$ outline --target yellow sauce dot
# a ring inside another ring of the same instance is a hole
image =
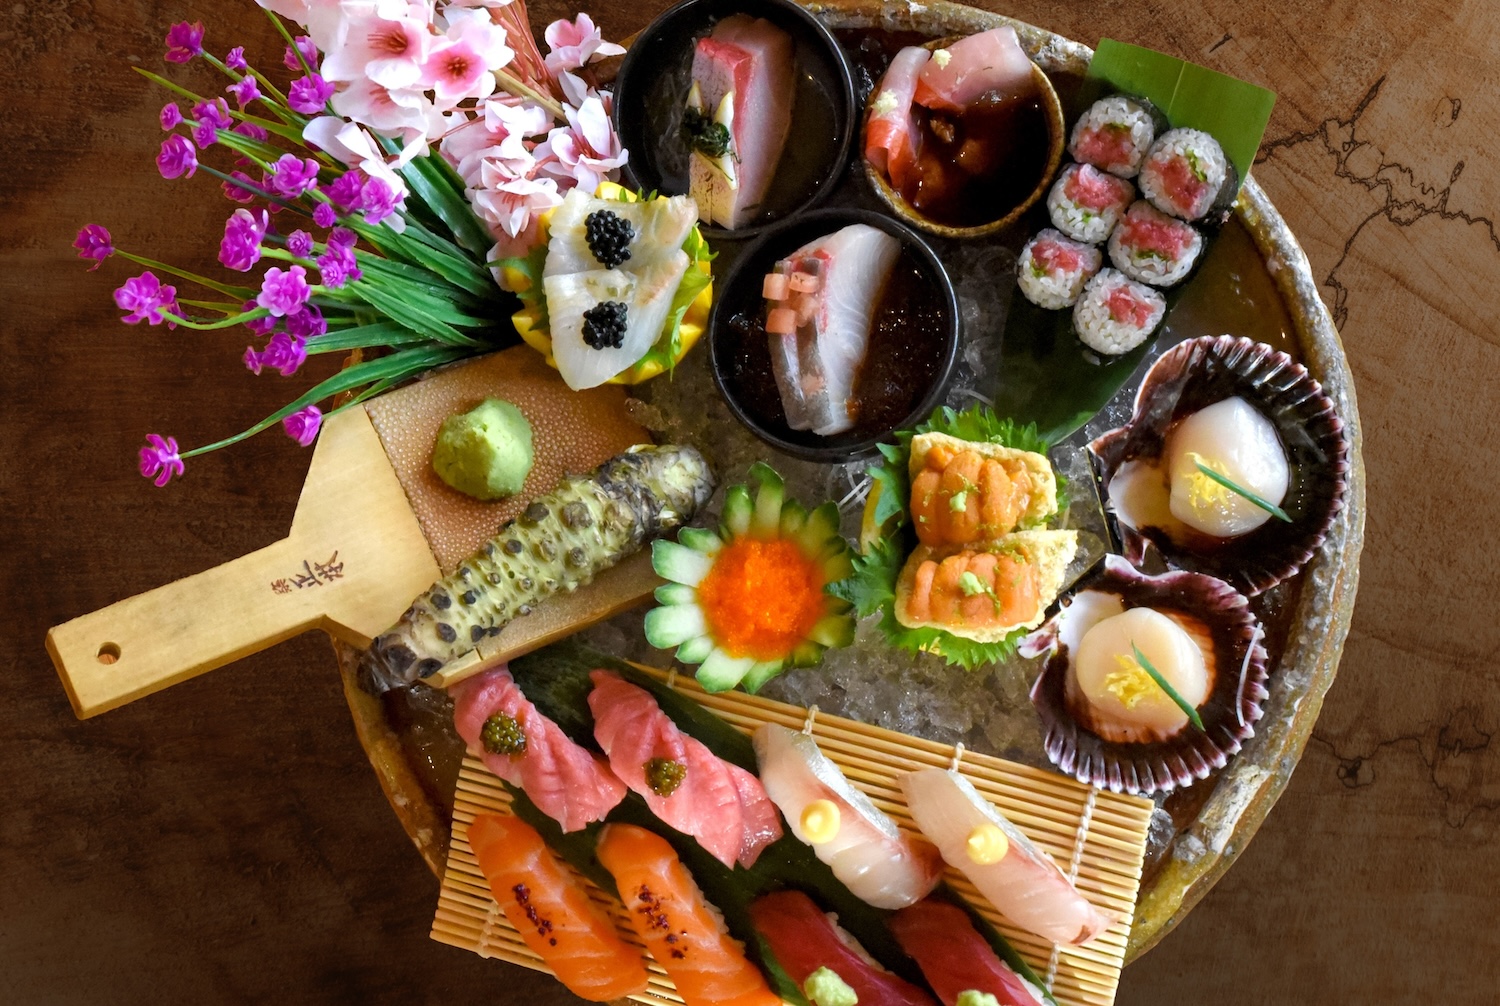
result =
[[[966,851],[969,858],[978,865],[991,865],[1000,861],[1006,856],[1009,846],[1009,841],[1002,829],[990,822],[978,826],[971,832],[966,841]]]
[[[826,843],[836,837],[841,827],[841,814],[837,805],[828,799],[818,799],[807,805],[800,818],[801,829],[808,843],[815,845]]]

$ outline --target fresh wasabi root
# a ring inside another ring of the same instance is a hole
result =
[[[497,635],[513,618],[531,613],[535,605],[556,593],[573,591],[657,537],[690,521],[714,490],[713,474],[703,456],[690,446],[637,446],[607,461],[590,476],[569,477],[552,493],[535,501],[454,572],[418,597],[396,625],[376,638],[361,664],[361,685],[376,694],[426,678],[473,650],[485,637]]]

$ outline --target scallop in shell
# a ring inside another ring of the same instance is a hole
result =
[[[1030,693],[1042,722],[1045,751],[1059,769],[1085,783],[1119,792],[1148,795],[1188,785],[1222,767],[1252,734],[1266,698],[1267,653],[1261,642],[1263,631],[1245,596],[1220,579],[1181,570],[1153,576],[1139,572],[1121,557],[1110,555],[1099,572],[1071,597],[1065,607],[1024,640],[1019,651],[1027,657],[1048,657]],[[1202,692],[1189,698],[1201,720],[1202,730],[1181,719],[1181,725],[1118,720],[1105,702],[1095,702],[1081,677],[1077,659],[1094,630],[1114,617],[1150,612],[1163,616],[1197,647],[1202,659]]]
[[[1148,371],[1137,394],[1132,418],[1125,426],[1104,434],[1089,444],[1101,472],[1102,490],[1118,523],[1125,558],[1141,564],[1149,541],[1170,566],[1213,575],[1254,596],[1297,573],[1319,548],[1342,507],[1348,468],[1348,446],[1343,424],[1329,398],[1306,368],[1281,351],[1247,338],[1224,336],[1189,339],[1166,351]],[[1169,504],[1169,440],[1186,419],[1237,397],[1246,403],[1284,453],[1284,464],[1263,466],[1285,470],[1266,476],[1274,486],[1281,477],[1279,502],[1289,521],[1265,519],[1252,529],[1223,538],[1185,524]]]

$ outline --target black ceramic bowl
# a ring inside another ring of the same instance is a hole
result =
[[[840,208],[812,211],[774,226],[744,250],[722,282],[709,322],[710,361],[715,383],[734,416],[764,442],[789,455],[816,462],[837,463],[873,455],[879,443],[927,418],[943,397],[955,363],[959,339],[959,312],[953,286],[941,262],[918,234],[893,218],[873,211]],[[810,242],[857,222],[873,226],[898,238],[903,246],[872,331],[869,350],[854,389],[862,404],[856,427],[844,433],[825,437],[788,427],[772,370],[764,322],[763,278],[778,261]]]
[[[790,133],[759,217],[732,231],[703,227],[708,237],[755,237],[771,223],[817,205],[829,194],[843,173],[858,127],[852,75],[842,52],[829,30],[806,10],[790,0],[684,0],[658,17],[633,41],[619,69],[614,86],[613,118],[620,140],[631,156],[624,170],[628,183],[641,191],[680,195],[689,192],[688,147],[681,137],[682,116],[688,92],[695,44],[724,16],[741,13],[768,20],[787,31],[794,41],[797,83]]]

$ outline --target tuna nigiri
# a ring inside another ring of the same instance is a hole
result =
[[[791,36],[768,20],[737,14],[719,20],[710,35],[697,42],[691,71],[692,83],[685,122],[693,147],[690,156],[690,192],[702,221],[732,228],[744,225],[759,212],[789,134],[795,89],[795,63]]]
[[[800,275],[815,278],[817,287],[805,293],[805,303],[792,313],[791,324],[778,324],[778,310],[788,310],[776,301],[769,304],[767,328],[772,367],[789,427],[810,430],[824,437],[843,432],[854,426],[853,387],[868,350],[870,332],[882,290],[901,252],[900,241],[886,232],[865,224],[853,224],[803,246],[777,264],[776,271],[796,279]]]
[[[805,894],[790,889],[762,895],[751,903],[749,910],[757,930],[780,966],[801,987],[816,970],[827,967],[856,993],[858,1006],[936,1006],[931,996],[913,984],[875,965],[848,935]]]
[[[539,810],[558,822],[566,833],[602,818],[623,799],[627,789],[598,755],[591,753],[568,738],[559,727],[527,701],[504,666],[474,676],[453,687],[455,728],[466,743],[497,776],[522,789]]]
[[[753,738],[762,781],[768,794],[781,810],[793,834],[811,848],[856,897],[880,909],[896,909],[912,904],[930,892],[940,878],[942,863],[935,846],[905,833],[863,793],[853,787],[836,765],[821,753],[812,737],[776,724],[765,724],[756,731]]]
[[[586,1000],[605,1002],[646,991],[648,976],[640,951],[627,945],[617,933],[613,922],[572,875],[561,868],[536,831],[516,817],[481,813],[467,828],[468,842],[498,904],[513,927],[567,988]]]
[[[758,779],[749,772],[716,756],[704,744],[682,733],[645,690],[627,682],[612,672],[596,669],[591,676],[595,686],[587,698],[595,720],[595,736],[609,758],[611,769],[629,788],[642,796],[652,811],[667,824],[693,837],[711,854],[727,866],[753,864],[763,848],[782,836],[776,809]]]
[[[913,106],[918,74],[932,55],[926,48],[912,46],[901,49],[892,60],[871,102],[865,137],[865,158],[879,171],[885,174],[893,186],[903,187],[919,153],[922,131],[913,113]]]
[[[937,52],[919,70],[914,101],[928,108],[959,112],[990,90],[1006,94],[1024,92],[1032,86],[1032,64],[1022,48],[1015,30],[1007,25],[966,37]]]
[[[1087,943],[1108,928],[1115,920],[1092,905],[1073,885],[1055,863],[957,773],[934,768],[908,773],[899,779],[914,820],[925,835],[934,841],[948,863],[961,870],[996,909],[1021,928],[1054,942],[1075,945]]]
[[[998,957],[990,945],[974,927],[967,913],[955,904],[929,898],[897,912],[886,923],[905,953],[918,962],[928,983],[945,1006],[955,1006],[961,993],[972,990],[994,996],[1001,1006],[1040,1006],[1043,998],[1041,991],[1022,978]]]
[[[772,991],[761,972],[746,958],[742,945],[730,937],[717,910],[706,902],[693,878],[664,839],[644,829],[626,824],[609,824],[603,829],[596,853],[600,862],[613,876],[634,928],[651,954],[667,972],[687,1006],[781,1006],[781,999]]]

